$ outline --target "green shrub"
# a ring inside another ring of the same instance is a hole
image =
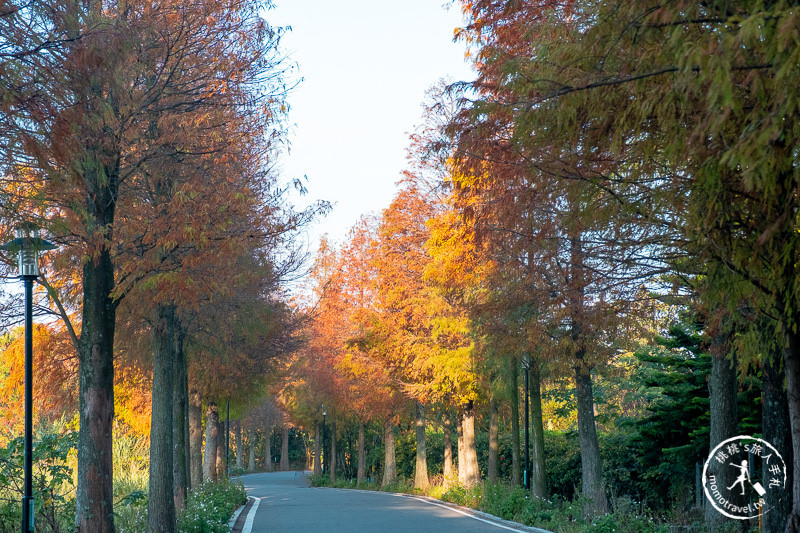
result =
[[[311,487],[325,487],[330,486],[330,480],[329,475],[325,474],[321,474],[317,475],[312,475],[309,478]]]
[[[148,497],[146,492],[142,491],[133,491],[114,504],[115,525],[118,533],[135,533],[145,531],[147,519],[147,507]]]
[[[196,490],[192,491],[187,499],[187,505],[185,510],[179,514],[178,523],[178,530],[183,533],[228,533],[228,523],[235,509],[247,502],[247,494],[241,482],[234,483],[226,479],[215,482],[205,482]]]
[[[529,503],[529,493],[520,487],[512,488],[503,483],[494,483],[486,482],[484,486],[483,495],[481,502],[481,510],[507,520],[521,521],[525,513]]]
[[[413,483],[402,477],[398,477],[397,481],[390,483],[386,485],[379,485],[378,490],[386,492],[397,493],[407,493],[409,494],[414,492]]]
[[[33,470],[32,475],[35,506],[34,522],[38,531],[58,533],[71,530],[75,511],[73,473],[68,464],[70,452],[75,449],[77,442],[77,435],[74,431],[61,434],[47,434],[33,442],[32,451]],[[22,513],[22,497],[24,490],[24,437],[18,437],[9,441],[5,448],[0,448],[0,531],[16,531],[21,527]]]
[[[547,494],[565,500],[571,500],[579,489],[581,481],[580,449],[577,432],[567,432],[545,431],[544,435],[547,489]]]
[[[239,467],[234,464],[233,465],[229,467],[230,476],[232,477],[236,477],[250,473],[245,468]]]
[[[466,487],[462,485],[455,485],[448,488],[441,496],[441,500],[453,503],[459,505],[478,509],[480,503],[483,489],[481,485],[478,484],[472,487]]]

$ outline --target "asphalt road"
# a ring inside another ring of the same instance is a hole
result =
[[[373,533],[503,533],[509,531],[531,532],[536,530],[493,519],[485,515],[474,514],[466,510],[415,497],[378,492],[310,487],[303,472],[279,472],[247,475],[240,477],[252,501],[240,512],[233,533],[332,532]]]

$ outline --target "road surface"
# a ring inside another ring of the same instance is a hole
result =
[[[310,488],[303,472],[279,472],[247,475],[240,477],[252,501],[240,512],[233,529],[233,533],[334,532],[369,533],[494,533],[543,531],[497,520],[462,509],[417,497],[379,492],[324,488]]]

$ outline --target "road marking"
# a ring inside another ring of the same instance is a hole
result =
[[[242,533],[251,533],[251,532],[257,509],[262,498],[253,497],[254,501],[252,506],[247,516],[244,524],[242,529]]]
[[[525,532],[526,530],[511,527],[476,516],[475,515],[450,506],[431,501],[426,499],[415,497],[409,497],[412,499],[449,510],[482,522],[495,526],[499,528],[517,532]]]

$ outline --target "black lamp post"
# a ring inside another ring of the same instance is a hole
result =
[[[34,532],[34,500],[32,494],[32,294],[33,282],[39,276],[38,261],[39,251],[55,249],[54,245],[40,238],[38,227],[31,223],[25,223],[16,228],[16,238],[0,247],[2,249],[18,253],[18,268],[19,276],[23,281],[25,293],[25,328],[24,347],[25,351],[24,366],[25,379],[24,389],[25,417],[24,440],[24,494],[22,502],[23,533]]]

